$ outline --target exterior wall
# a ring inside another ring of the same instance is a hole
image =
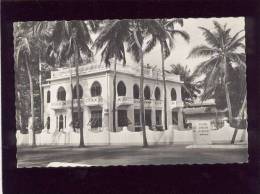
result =
[[[94,132],[87,130],[84,131],[84,140],[86,145],[114,145],[118,144],[135,145],[142,145],[143,141],[142,135],[142,131],[138,132],[130,132],[125,126],[122,131],[118,132],[113,132],[106,130],[99,132]],[[193,130],[178,130],[178,128],[170,127],[165,131],[152,131],[148,128],[146,129],[147,133],[147,139],[149,145],[165,144],[193,144],[194,140],[194,134]],[[46,130],[41,133],[36,135],[36,145],[79,145],[79,133],[71,132],[67,133],[59,132],[49,133],[48,134]],[[233,134],[235,129],[231,127],[225,122],[225,126],[219,130],[211,131],[211,139],[213,143],[230,143]],[[18,130],[16,134],[17,142],[17,146],[21,146],[32,145],[32,130],[29,130],[29,134],[22,134]],[[248,137],[247,130],[238,130],[235,142],[248,142]]]
[[[102,67],[101,70],[86,74],[82,74],[83,71],[80,71],[80,84],[83,90],[83,95],[81,104],[81,108],[83,112],[83,129],[85,136],[91,127],[88,124],[90,120],[92,110],[102,109],[102,130],[108,129],[111,130],[113,122],[112,114],[113,104],[113,70],[109,69],[105,71]],[[63,114],[63,125],[66,130],[73,128],[70,125],[72,119],[71,102],[72,96],[70,82],[70,76],[68,69],[65,69],[66,73],[60,75],[55,77],[56,73],[52,73],[52,77],[44,87],[44,123],[47,124],[47,117],[50,116],[50,131],[57,131],[59,127],[59,116]],[[137,73],[129,72],[121,67],[117,73],[117,77],[116,86],[121,81],[126,85],[126,94],[125,99],[129,100],[129,102],[123,102],[121,105],[118,99],[120,98],[117,93],[117,110],[123,109],[127,111],[127,115],[131,123],[128,127],[128,131],[134,131],[134,109],[140,109],[140,102],[134,101],[133,92],[133,87],[136,83],[140,88],[140,76],[138,71]],[[152,124],[154,127],[156,123],[155,110],[162,110],[162,120],[161,122],[164,129],[164,120],[163,101],[164,97],[163,82],[161,78],[150,76],[144,78],[144,87],[149,86],[150,90],[151,102],[145,102],[145,109],[151,109]],[[166,84],[167,94],[167,117],[168,126],[172,125],[172,110],[173,108],[171,100],[171,89],[173,88],[176,90],[177,98],[175,105],[182,104],[181,95],[181,82],[177,79],[174,81],[167,80]],[[87,99],[91,98],[91,87],[95,80],[99,82],[102,88],[101,95],[102,99],[102,103],[93,106],[85,104]],[[64,87],[66,94],[66,102],[58,102],[57,97],[59,87]],[[155,98],[154,91],[157,86],[160,90],[160,100],[155,102]],[[47,91],[51,92],[50,104],[46,102],[47,98]],[[76,79],[74,73],[72,77],[73,87],[76,83]],[[118,115],[116,111],[116,126],[118,129]],[[74,100],[74,108],[76,108],[77,104],[76,100]],[[84,71],[88,71],[84,69]]]

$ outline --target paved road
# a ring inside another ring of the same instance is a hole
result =
[[[195,163],[200,164],[205,163],[209,164],[216,163],[238,163],[246,162],[248,158],[247,148],[231,149],[215,149],[211,148],[195,149],[185,149],[186,145],[172,145],[170,146],[153,146],[146,148],[138,146],[89,146],[85,148],[57,146],[53,147],[38,147],[34,148],[26,147],[18,147],[17,155],[18,163],[18,167],[46,167],[51,162],[64,162],[84,164],[97,166],[120,165],[146,165],[153,164],[157,165],[162,164],[191,164]]]

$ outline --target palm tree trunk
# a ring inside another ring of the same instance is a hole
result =
[[[73,103],[73,90],[72,75],[72,65],[70,60],[70,79],[71,93],[71,110],[72,124],[73,130],[75,133],[75,128],[74,121],[73,112],[74,108]],[[75,63],[74,60],[73,63]]]
[[[164,120],[165,130],[167,130],[167,101],[166,86],[165,74],[164,59],[164,54],[163,45],[161,41],[161,49],[162,65],[162,74],[164,89]]]
[[[148,145],[146,135],[145,125],[144,114],[144,107],[143,90],[144,74],[143,65],[144,67],[143,60],[143,53],[142,48],[138,40],[137,36],[136,31],[134,31],[134,35],[135,41],[139,48],[140,60],[141,71],[140,80],[140,109],[141,121],[141,125],[143,133],[143,147],[147,147]]]
[[[79,64],[79,49],[77,45],[76,41],[74,41],[74,48],[75,54],[73,54],[77,56],[77,60],[73,60],[76,61],[76,86],[77,102],[77,111],[78,121],[80,129],[80,142],[79,147],[85,147],[84,143],[83,130],[83,125],[81,123],[82,120],[81,115],[81,107],[80,103],[79,88],[79,70],[78,72]]]
[[[36,145],[36,137],[34,125],[35,116],[34,113],[34,103],[33,88],[33,82],[31,73],[29,68],[28,61],[28,57],[26,60],[26,64],[27,72],[29,80],[30,92],[30,99],[31,109],[32,125],[32,131],[33,135],[32,146],[35,147]]]
[[[140,108],[141,120],[141,124],[143,132],[143,147],[147,147],[148,145],[146,135],[145,123],[144,116],[144,107],[143,90],[144,74],[143,67],[144,63],[143,65],[143,53],[141,49],[139,49],[140,54],[141,58],[140,65],[141,65],[141,69],[140,84]]]
[[[231,124],[232,120],[232,109],[230,99],[229,91],[228,87],[229,83],[227,81],[227,74],[228,76],[227,65],[226,59],[224,56],[223,60],[224,66],[224,79],[225,91],[227,104],[229,116],[229,124]]]
[[[44,110],[44,105],[43,107],[44,102],[42,88],[42,82],[41,77],[42,79],[41,74],[41,64],[42,66],[41,62],[40,55],[39,53],[39,81],[40,97],[40,106],[41,104],[40,111],[41,109],[40,113],[41,123],[45,122],[44,121],[44,116],[43,118]]]
[[[247,100],[247,95],[245,95],[242,106],[239,113],[238,118],[240,119],[242,116],[243,115]],[[235,139],[238,131],[238,128],[236,127],[233,134],[231,141],[231,144],[234,144],[235,143]],[[241,119],[238,124],[239,125],[241,121]]]
[[[113,118],[113,131],[116,132],[116,65],[117,59],[115,58],[114,64],[114,68],[113,83],[113,107],[112,112],[113,110],[113,116],[112,114]]]

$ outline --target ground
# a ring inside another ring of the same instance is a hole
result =
[[[204,163],[210,164],[215,163],[236,163],[247,162],[248,156],[247,148],[239,147],[235,149],[229,149],[199,148],[187,149],[185,145],[150,146],[147,149],[140,146],[117,146],[89,146],[84,148],[60,146],[50,147],[37,147],[33,148],[29,147],[18,147],[17,154],[17,159],[18,167],[45,167],[52,162],[63,162],[84,164],[96,166],[123,165],[146,165],[153,164],[157,165],[162,164],[191,164],[195,163],[199,164]]]

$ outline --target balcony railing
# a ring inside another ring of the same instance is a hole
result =
[[[96,96],[98,97],[89,97],[85,99],[85,102],[86,106],[102,106],[103,104],[103,98],[100,96]]]
[[[154,101],[150,100],[144,100],[144,107],[147,108],[152,108],[153,104],[152,102]]]
[[[185,104],[181,101],[170,101],[170,107],[171,109],[179,107],[183,107],[184,105]]]
[[[99,65],[101,64],[87,63],[89,64],[79,66],[79,75],[90,74],[109,70],[113,70],[113,66],[109,67],[107,67],[103,64]],[[60,68],[59,69],[55,71],[51,71],[51,79],[57,79],[61,78],[68,77],[72,74],[72,76],[75,76],[75,67],[69,68],[67,68],[71,65],[67,64],[68,67]],[[148,78],[152,78],[158,80],[162,80],[162,73],[160,70],[151,68],[144,67],[144,77]],[[117,72],[122,72],[131,74],[136,75],[140,75],[140,67],[134,67],[130,65],[118,65],[117,68]],[[171,74],[166,74],[166,80],[175,81],[179,82],[180,81],[180,77],[179,75]]]
[[[161,100],[154,100],[154,103],[155,107],[162,107],[163,103],[163,101]]]
[[[68,107],[69,103],[68,101],[58,101],[56,102],[52,102],[51,104],[51,108],[54,109],[64,109]]]
[[[117,106],[124,105],[132,105],[134,102],[132,98],[124,96],[121,96],[117,97]]]
[[[77,99],[73,99],[73,106],[75,107],[79,106],[78,105]],[[84,100],[82,99],[80,99],[80,106],[84,106]],[[71,100],[68,101],[68,102],[70,105],[71,107]]]
[[[62,101],[52,102],[51,104],[51,108],[54,109],[63,109],[70,108],[71,106],[71,100],[66,100],[68,101]],[[73,99],[73,106],[76,107],[77,107],[78,103],[77,105],[77,99]],[[84,106],[84,100],[82,99],[80,99],[80,106]]]

